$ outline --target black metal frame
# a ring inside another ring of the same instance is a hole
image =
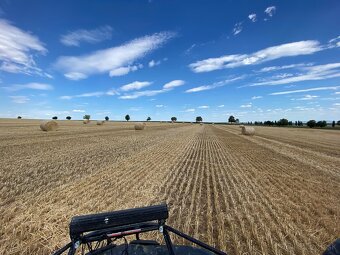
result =
[[[120,238],[124,238],[126,242],[125,236],[135,235],[137,240],[139,240],[139,234],[152,231],[159,231],[163,236],[169,255],[175,255],[173,245],[169,233],[172,233],[205,249],[218,255],[227,255],[226,253],[204,243],[165,224],[165,221],[168,216],[167,207],[166,205],[156,206],[133,209],[109,213],[74,217],[70,224],[70,232],[71,242],[60,249],[53,253],[53,255],[63,255],[68,249],[68,255],[74,255],[79,247],[82,245],[87,245],[88,249],[92,251],[92,244],[97,243],[97,245],[91,254],[96,254],[95,250],[102,251],[115,247],[114,241]],[[126,223],[132,223],[118,226],[117,218],[108,221],[107,219],[112,219],[112,216],[117,216],[119,220],[122,220]],[[135,220],[134,217],[128,219],[119,217],[126,215],[139,216]],[[155,212],[159,213],[152,222],[150,215]],[[149,213],[149,216],[140,216],[143,210]],[[93,226],[99,223],[99,230],[89,231],[95,229]],[[143,218],[147,220],[144,223],[139,221]],[[108,227],[106,229],[103,223],[103,219]],[[104,242],[108,242],[104,245],[100,242]],[[101,247],[97,249],[100,243]]]

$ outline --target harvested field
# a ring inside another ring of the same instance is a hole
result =
[[[2,160],[0,168],[0,254],[49,254],[52,250],[68,241],[68,222],[73,215],[100,212],[167,202],[170,207],[169,224],[231,254],[319,254],[335,239],[340,236],[340,131],[257,127],[255,136],[242,136],[238,126],[149,123],[143,132],[134,131],[134,122],[107,122],[99,128],[94,121],[86,125],[79,121],[59,121],[58,132],[40,132],[39,121],[21,120],[0,120],[0,153]]]

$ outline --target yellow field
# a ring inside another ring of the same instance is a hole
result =
[[[107,123],[98,127],[95,122],[85,125],[78,121],[59,121],[60,129],[55,132],[42,132],[39,128],[39,121],[23,120],[0,120],[0,153],[1,157],[0,180],[0,254],[47,254],[68,241],[68,222],[73,215],[100,212],[167,202],[170,208],[169,224],[231,254],[319,254],[340,235],[340,132],[331,130],[256,127],[257,136],[252,137],[241,136],[238,126],[149,123],[144,131],[133,131],[133,123]]]

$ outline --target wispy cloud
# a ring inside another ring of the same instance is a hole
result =
[[[335,90],[340,89],[340,86],[332,86],[328,87],[318,87],[306,89],[295,90],[285,91],[275,92],[268,95],[283,95],[297,93],[301,93],[313,91],[331,90]]]
[[[27,103],[30,99],[26,96],[9,96],[10,99],[11,97],[12,102],[16,103],[21,104]]]
[[[276,11],[276,7],[274,6],[269,6],[271,7],[267,7],[264,12],[269,16],[272,17]]]
[[[254,65],[277,59],[284,57],[288,57],[302,55],[308,55],[320,51],[324,49],[318,41],[308,40],[306,41],[302,41],[283,44],[266,48],[262,50],[249,54],[245,54],[227,55],[216,58],[211,58],[203,60],[198,61],[189,65],[192,71],[196,73],[204,72],[208,72],[221,69],[232,68],[243,66]]]
[[[163,108],[165,106],[163,105],[159,104],[161,105],[156,105],[156,108]]]
[[[159,61],[151,60],[148,64],[149,67],[153,67],[161,64],[161,63],[160,59]]]
[[[210,107],[206,105],[201,105],[203,106],[198,106],[199,109],[206,109],[210,108]]]
[[[257,18],[257,15],[255,13],[251,13],[253,14],[248,15],[248,17],[252,22],[256,22]]]
[[[291,75],[293,76],[287,77],[275,77],[265,81],[256,83],[249,85],[245,85],[248,86],[257,86],[278,85],[292,83],[310,80],[322,80],[331,78],[340,77],[340,62],[338,63],[332,63],[321,65],[312,66],[303,68],[304,72],[303,74]]]
[[[61,96],[60,99],[67,99],[67,100],[75,98],[90,97],[99,97],[105,95],[105,93],[100,91],[96,92],[85,93],[71,96]]]
[[[109,72],[109,76],[111,77],[118,76],[122,76],[127,74],[131,72],[137,71],[137,70],[142,68],[143,66],[142,64],[138,64],[138,65],[127,66],[125,67],[121,67],[114,69]]]
[[[86,110],[75,109],[71,111],[73,112],[80,113],[84,113],[85,111]]]
[[[233,31],[233,35],[237,35],[238,34],[242,31],[243,27],[242,26],[242,22],[238,22],[240,23],[236,23],[234,26]]]
[[[335,38],[334,38],[330,40],[329,39],[329,43],[328,47],[331,48],[340,47],[340,36],[339,36]]]
[[[181,86],[185,84],[185,81],[181,80],[174,80],[170,82],[165,84],[163,87],[165,89],[171,89],[175,87]]]
[[[91,75],[113,71],[110,75],[125,73],[121,70],[119,68],[131,66],[136,60],[142,58],[142,57],[160,47],[176,34],[169,32],[162,32],[147,36],[141,37],[119,46],[97,51],[87,55],[79,56],[63,56],[59,58],[55,64],[56,68],[62,71],[67,78],[75,80],[84,79]]]
[[[96,43],[106,40],[111,39],[112,33],[112,28],[109,26],[103,26],[98,28],[91,30],[80,29],[61,36],[60,42],[65,45],[68,46],[79,46],[81,42],[85,42],[93,44]]]
[[[264,98],[261,96],[254,96],[250,98],[253,100]]]
[[[198,92],[202,91],[209,90],[224,86],[230,83],[244,78],[246,76],[240,76],[238,77],[221,81],[217,82],[214,83],[209,85],[205,85],[197,87],[192,88],[185,91],[187,93],[191,93]]]
[[[185,84],[185,81],[181,80],[174,80],[170,82],[163,85],[162,89],[154,90],[150,90],[140,91],[134,92],[130,94],[125,94],[119,97],[121,99],[134,99],[145,96],[153,96],[170,91],[176,87],[181,86]]]
[[[251,108],[252,107],[252,103],[247,103],[249,104],[244,104],[239,107],[243,108]]]
[[[226,105],[221,104],[223,105],[219,105],[218,108],[222,108]]]
[[[312,66],[314,64],[312,63],[298,63],[300,64],[295,64],[279,66],[273,66],[265,67],[261,69],[258,71],[256,72],[268,72],[281,70],[286,69],[290,69],[304,67]]]
[[[13,73],[35,74],[43,76],[45,75],[43,71],[39,68],[37,66],[34,60],[33,55],[36,53],[44,55],[47,51],[42,42],[37,37],[30,33],[22,30],[16,27],[6,20],[0,19],[0,29],[1,33],[0,40],[0,71],[3,71]]]
[[[26,89],[41,90],[52,90],[53,88],[53,86],[49,84],[41,83],[29,83],[25,84],[16,84],[9,86],[5,87],[1,87],[9,91],[17,91]]]
[[[138,90],[145,87],[149,86],[153,83],[152,82],[144,81],[145,82],[136,81],[131,83],[121,86],[123,87],[120,87],[120,90],[125,92],[133,90]]]
[[[194,108],[191,108],[184,110],[184,112],[195,112],[195,109]]]

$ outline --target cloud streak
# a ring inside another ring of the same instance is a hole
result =
[[[122,75],[128,73],[125,68],[125,72],[119,68],[129,67],[137,60],[160,47],[170,39],[174,37],[174,33],[168,32],[163,32],[138,38],[119,46],[93,52],[87,55],[79,56],[63,56],[59,58],[55,64],[56,68],[64,73],[65,77],[70,79],[77,80],[84,79],[91,75],[103,73],[111,73],[111,76],[119,74]]]
[[[242,76],[238,77],[221,81],[213,83],[213,84],[208,85],[204,85],[197,87],[192,88],[185,91],[187,93],[193,93],[202,91],[209,90],[224,86],[235,81],[243,79],[246,76]]]
[[[335,90],[340,89],[340,86],[331,86],[327,87],[318,87],[306,89],[294,90],[287,91],[275,92],[268,95],[284,95],[296,93],[301,93],[313,91],[331,90]]]
[[[53,88],[53,86],[49,84],[41,83],[28,83],[26,84],[16,84],[6,87],[1,87],[11,92],[27,89],[40,90],[52,90]]]
[[[66,46],[80,46],[80,42],[85,42],[93,44],[96,43],[106,40],[111,39],[112,33],[112,28],[109,26],[103,26],[98,28],[91,30],[80,29],[61,36],[60,41],[60,42]]]
[[[33,74],[37,74],[43,76],[44,74],[41,69],[36,66],[33,55],[35,54],[39,54],[43,55],[47,53],[47,49],[46,49],[41,41],[37,37],[30,33],[22,30],[16,27],[6,20],[0,19],[0,29],[1,33],[0,40],[0,71],[3,71],[11,73],[21,73],[30,75]]]
[[[324,49],[318,41],[309,40],[305,41],[301,41],[283,44],[266,48],[256,52],[249,54],[243,54],[227,55],[216,58],[210,58],[198,61],[190,64],[189,66],[192,71],[196,73],[207,72],[223,69],[230,68],[234,68],[244,66],[254,65],[277,59],[285,57],[289,57],[303,55],[309,55]]]

